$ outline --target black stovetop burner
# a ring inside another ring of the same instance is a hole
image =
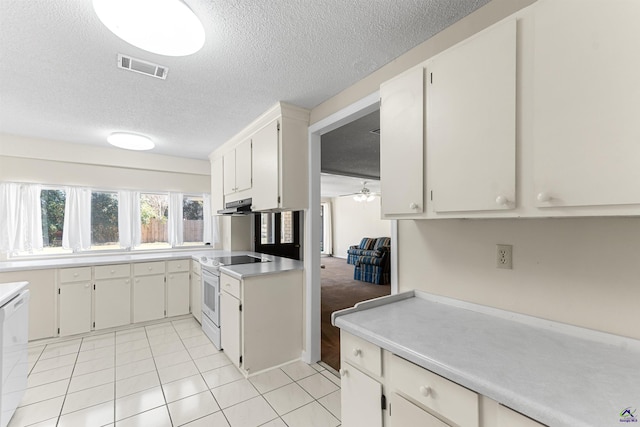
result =
[[[246,255],[240,255],[238,256],[215,257],[211,258],[216,261],[221,265],[231,265],[244,264],[266,262],[270,261],[258,257]]]

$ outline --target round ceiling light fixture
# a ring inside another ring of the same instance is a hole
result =
[[[151,139],[142,135],[124,132],[114,132],[107,137],[107,140],[110,144],[120,148],[139,151],[150,150],[156,146]]]
[[[93,0],[93,7],[98,17],[107,28],[123,40],[141,49],[157,54],[169,56],[184,56],[192,54],[200,50],[204,44],[205,38],[204,26],[190,8],[181,0]]]

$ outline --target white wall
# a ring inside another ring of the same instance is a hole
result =
[[[544,318],[640,339],[640,311],[637,306],[640,298],[640,218],[614,218],[546,219],[445,220],[399,221],[399,289],[405,291],[414,288],[437,294],[505,309]],[[496,244],[513,244],[513,270],[496,269]]]
[[[67,185],[88,186],[101,189],[122,189],[166,191],[178,191],[188,193],[210,193],[210,165],[208,160],[197,160],[154,154],[150,152],[137,152],[113,148],[93,146],[0,134],[0,181],[29,182],[56,185]]]
[[[380,220],[380,198],[376,197],[374,201],[370,202],[355,202],[352,197],[338,197],[331,199],[332,207],[332,213],[333,231],[332,235],[333,245],[333,254],[335,257],[346,258],[349,246],[358,244],[363,237],[390,237],[391,233],[390,224],[390,220]]]

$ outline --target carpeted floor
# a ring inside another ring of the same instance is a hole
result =
[[[340,369],[340,329],[331,325],[331,312],[354,306],[358,302],[390,294],[390,285],[377,285],[365,282],[353,280],[354,266],[347,264],[346,259],[331,257],[322,257],[320,263],[326,267],[321,269],[321,360],[336,370]]]

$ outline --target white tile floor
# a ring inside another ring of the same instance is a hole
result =
[[[218,351],[203,334],[199,324],[191,317],[139,327],[129,327],[103,334],[94,334],[72,339],[30,343],[29,348],[30,373],[26,393],[8,427],[31,426],[45,427],[54,426],[95,427],[106,426],[161,426],[300,427],[335,427],[340,425],[340,380],[334,373],[317,364],[312,366],[297,362],[245,379],[224,354]]]

